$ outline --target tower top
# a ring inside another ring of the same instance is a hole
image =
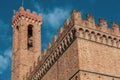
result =
[[[12,19],[12,23],[13,27],[17,22],[19,22],[20,19],[24,19],[28,21],[35,22],[35,23],[42,24],[42,14],[37,15],[36,12],[32,11],[34,12],[30,13],[32,12],[28,9],[26,10],[25,11],[23,7],[20,7],[18,11],[19,12],[16,12]]]

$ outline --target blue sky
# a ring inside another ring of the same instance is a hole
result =
[[[99,23],[99,18],[105,18],[108,22],[110,28],[111,26],[111,22],[115,21],[116,22],[120,24],[120,0],[25,0],[24,3],[24,8],[26,9],[30,9],[31,11],[35,11],[38,13],[36,14],[42,13],[43,17],[42,34],[42,50],[45,49],[48,42],[51,42],[52,38],[53,35],[57,34],[57,30],[61,27],[63,27],[63,23],[66,18],[70,18],[70,12],[74,9],[81,11],[83,19],[86,19],[85,15],[88,13],[92,14],[95,18],[96,23]],[[13,14],[13,10],[15,10],[17,11],[21,5],[21,0],[1,0],[0,3],[0,80],[11,80],[11,64],[12,46],[12,31],[11,22]]]

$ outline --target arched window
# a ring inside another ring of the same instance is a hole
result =
[[[28,49],[32,48],[33,46],[33,27],[34,26],[30,25],[28,27]]]
[[[19,32],[19,26],[16,26],[16,28]]]

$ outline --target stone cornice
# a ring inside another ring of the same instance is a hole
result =
[[[81,38],[85,39],[99,43],[101,43],[101,44],[113,47],[120,48],[120,36],[119,36],[112,34],[108,34],[108,33],[93,29],[82,26],[75,26],[77,29],[77,36]]]
[[[19,20],[24,20],[30,22],[30,23],[34,23],[40,25],[42,24],[42,15],[40,14],[38,15],[34,12],[31,13],[29,9],[28,9],[25,11],[23,7],[20,7],[18,12],[15,13],[15,16],[13,16],[12,21],[12,27],[16,26],[18,23],[19,22],[21,21]]]

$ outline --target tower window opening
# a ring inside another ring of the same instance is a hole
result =
[[[18,26],[16,28],[19,32],[19,26]]]
[[[34,26],[30,25],[28,27],[28,49],[32,48],[33,46],[33,27]]]

